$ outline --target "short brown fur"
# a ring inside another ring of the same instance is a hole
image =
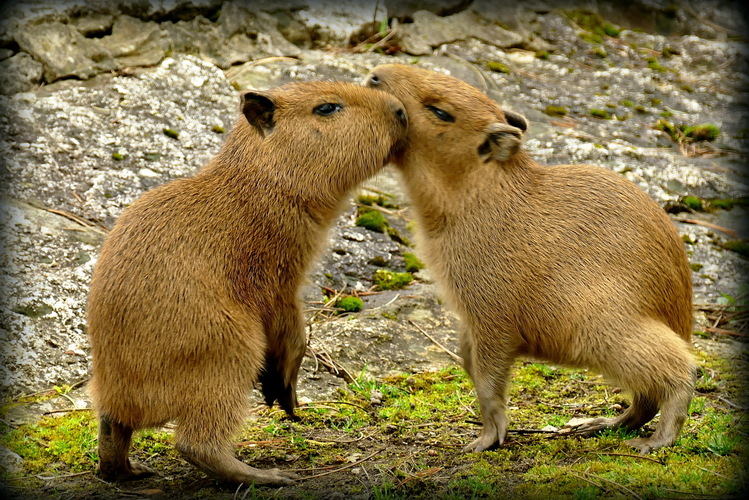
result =
[[[131,479],[152,471],[127,459],[132,431],[176,420],[175,443],[185,458],[211,476],[230,483],[285,485],[293,481],[292,474],[252,468],[234,458],[230,441],[247,416],[253,384],[260,379],[267,404],[277,401],[292,417],[296,401],[296,379],[307,343],[297,290],[351,188],[377,172],[387,162],[408,128],[400,101],[388,94],[349,83],[311,82],[286,85],[268,92],[249,92],[243,95],[242,113],[218,154],[193,177],[173,181],[144,194],[120,216],[101,249],[90,288],[88,325],[94,363],[90,391],[100,416],[99,474],[107,480]]]
[[[692,324],[691,275],[683,245],[670,218],[646,193],[618,174],[591,165],[538,166],[520,146],[527,124],[522,116],[502,110],[482,92],[455,78],[406,65],[385,65],[375,68],[366,79],[366,85],[393,93],[404,103],[410,121],[407,147],[397,161],[417,215],[418,247],[465,325],[460,347],[465,366],[476,387],[484,423],[480,437],[466,447],[466,451],[480,451],[503,443],[507,430],[506,402],[511,365],[517,356],[528,356],[570,366],[592,368],[633,394],[633,403],[620,417],[591,419],[575,425],[576,432],[589,433],[608,427],[639,428],[661,411],[660,423],[652,436],[627,441],[642,452],[675,443],[688,413],[694,382],[694,365],[688,348]]]

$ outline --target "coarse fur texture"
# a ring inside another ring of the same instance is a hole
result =
[[[396,161],[417,215],[417,247],[462,320],[461,355],[476,388],[484,424],[481,435],[464,450],[478,452],[503,443],[508,425],[506,406],[511,367],[518,355],[595,370],[633,394],[633,403],[619,417],[590,419],[574,424],[574,432],[589,433],[613,426],[637,429],[661,412],[660,420],[652,437],[627,440],[644,454],[653,449],[674,444],[687,417],[694,384],[695,368],[689,349],[692,315],[691,275],[682,241],[668,215],[642,190],[618,174],[592,165],[538,166],[520,146],[528,122],[521,116],[504,110],[477,89],[453,77],[406,65],[381,65],[371,71],[364,84],[392,93],[404,103],[410,122],[407,146]]]
[[[401,103],[391,95],[349,83],[311,82],[290,84],[265,92],[246,92],[242,97],[242,113],[216,157],[192,177],[176,180],[149,191],[123,212],[103,244],[91,283],[87,314],[94,366],[89,389],[100,418],[99,475],[108,480],[130,479],[150,472],[145,466],[129,462],[128,453],[133,430],[176,422],[175,443],[185,458],[212,477],[231,483],[282,485],[293,482],[293,474],[251,468],[234,457],[230,442],[247,416],[253,384],[259,380],[268,405],[277,400],[291,417],[296,405],[296,377],[307,346],[298,288],[352,188],[382,169],[406,134],[407,122]]]

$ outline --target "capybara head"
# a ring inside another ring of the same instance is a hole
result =
[[[301,82],[288,84],[268,91],[249,91],[242,95],[241,110],[245,119],[238,122],[237,127],[244,134],[257,136],[252,140],[237,142],[248,147],[259,148],[255,155],[267,155],[286,165],[285,169],[279,169],[278,176],[295,176],[306,187],[330,182],[335,191],[346,190],[374,175],[392,156],[405,137],[407,130],[407,119],[403,104],[393,95],[351,83],[331,82]]]
[[[365,78],[364,84],[369,87],[383,90],[399,98],[405,106],[411,122],[408,139],[408,148],[399,162],[401,166],[409,164],[409,157],[416,157],[425,164],[452,169],[457,168],[468,168],[476,162],[507,161],[519,151],[528,123],[522,115],[500,109],[496,103],[474,87],[456,78],[420,68],[401,64],[387,64],[375,67]]]

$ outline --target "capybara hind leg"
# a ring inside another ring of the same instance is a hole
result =
[[[506,414],[507,391],[509,374],[513,358],[499,354],[491,360],[483,359],[477,354],[481,349],[475,348],[472,352],[472,360],[470,366],[479,402],[483,426],[481,433],[478,438],[466,446],[462,451],[467,452],[479,452],[503,444],[508,429],[509,419]]]
[[[625,428],[630,430],[634,430],[639,428],[653,418],[657,412],[658,408],[657,402],[651,398],[641,394],[636,394],[630,407],[617,417],[602,417],[586,419],[573,419],[563,426],[563,429],[568,429],[575,434],[590,435],[596,432],[611,428]]]
[[[222,482],[234,484],[280,486],[292,485],[298,476],[292,473],[283,472],[278,469],[258,469],[251,467],[234,457],[228,446],[221,449],[216,449],[211,444],[190,445],[178,443],[177,448],[186,460],[211,477]]]
[[[651,437],[647,438],[636,438],[625,441],[626,444],[638,449],[642,455],[646,454],[655,449],[673,445],[676,441],[686,420],[691,402],[692,390],[691,385],[680,393],[673,396],[662,403],[661,408],[661,415],[655,431]]]
[[[97,473],[101,478],[107,481],[122,481],[136,479],[152,474],[152,470],[145,465],[135,462],[131,462],[128,457],[132,437],[133,429],[117,422],[106,415],[101,415],[99,423],[99,434],[98,441],[99,463]]]

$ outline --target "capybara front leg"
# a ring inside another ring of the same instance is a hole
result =
[[[287,303],[280,306],[272,324],[267,329],[268,346],[265,357],[264,366],[259,376],[261,387],[265,402],[271,407],[276,400],[290,417],[294,417],[294,409],[298,406],[297,402],[296,387],[299,369],[306,350],[306,336],[303,317],[296,303]]]
[[[510,370],[514,358],[506,353],[496,353],[495,357],[487,359],[483,355],[486,351],[475,345],[472,351],[471,375],[475,385],[481,411],[483,426],[480,436],[464,448],[463,452],[480,452],[502,444],[505,439],[509,422],[506,412],[507,406],[507,394]]]
[[[101,478],[107,481],[121,481],[137,479],[153,474],[153,470],[142,464],[130,461],[128,457],[132,437],[133,429],[118,422],[103,414],[99,420],[99,432],[98,443],[99,461],[97,473]]]

